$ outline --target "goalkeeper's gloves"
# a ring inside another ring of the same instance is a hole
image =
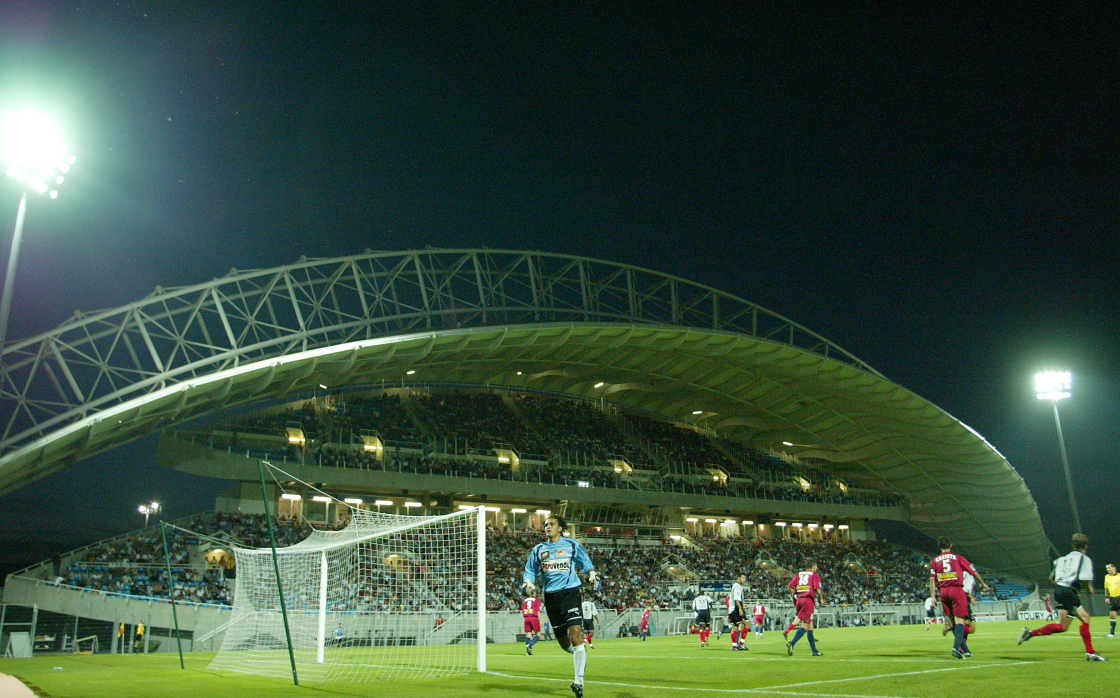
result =
[[[601,589],[601,582],[598,575],[597,571],[593,569],[589,572],[588,577],[588,581],[592,586],[593,590],[597,592]]]
[[[537,588],[532,582],[528,581],[524,581],[521,586],[523,593],[527,596],[531,596],[535,595]]]

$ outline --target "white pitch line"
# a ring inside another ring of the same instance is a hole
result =
[[[854,677],[779,685],[771,688],[787,688],[853,681],[861,681],[917,675],[954,671],[982,669],[986,668],[1025,665],[1036,663],[1031,661],[1021,661],[1008,663],[998,663],[923,670],[917,671]]]
[[[906,698],[901,696],[862,694],[797,692],[780,690],[773,690],[766,688],[740,689],[724,689],[700,687],[687,687],[648,685],[619,682],[597,681],[588,680],[587,684],[658,690],[740,694],[745,693],[755,693],[800,696],[811,698]],[[487,674],[509,678],[570,683],[568,679],[507,674],[487,670]]]

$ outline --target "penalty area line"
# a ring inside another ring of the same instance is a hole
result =
[[[725,689],[701,687],[694,687],[651,685],[619,682],[588,680],[587,684],[656,690],[740,694],[752,693],[797,696],[808,698],[907,698],[901,696],[870,694],[824,693],[818,693],[798,691],[781,690],[782,687],[775,688]],[[567,683],[572,683],[567,679],[509,674],[487,670],[486,674],[507,678],[514,678],[522,680],[534,680]]]
[[[803,686],[808,686],[855,681],[866,681],[887,678],[891,678],[954,671],[973,670],[998,667],[1006,667],[1026,665],[1036,663],[1031,661],[1020,661],[1007,663],[996,663],[968,666],[962,666],[883,674],[806,682],[780,685],[772,687],[776,689],[795,688]]]

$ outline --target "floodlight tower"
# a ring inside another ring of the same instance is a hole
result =
[[[138,511],[145,516],[145,528],[147,528],[150,515],[158,513],[160,509],[160,504],[157,502],[153,502],[149,505],[141,505],[138,507]]]
[[[1058,407],[1058,400],[1071,398],[1071,374],[1067,372],[1046,372],[1035,375],[1035,386],[1038,400],[1050,400],[1052,403],[1059,445],[1075,528],[1075,533],[1082,533],[1078,510],[1071,478],[1067,455],[1061,428]]]
[[[21,184],[23,191],[19,205],[0,305],[0,348],[5,342],[29,190],[53,199],[58,197],[57,186],[63,183],[64,177],[76,160],[68,151],[57,125],[47,114],[25,108],[5,115],[0,130],[1,141],[0,154],[5,174]]]

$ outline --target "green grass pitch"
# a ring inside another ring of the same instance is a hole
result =
[[[588,657],[585,691],[587,698],[645,698],[655,696],[747,695],[858,698],[916,698],[954,696],[1009,698],[1049,695],[1098,697],[1114,692],[1120,679],[1120,639],[1105,638],[1107,619],[1098,617],[1091,626],[1097,651],[1113,661],[1088,663],[1075,625],[1065,634],[1035,638],[1019,647],[1015,641],[1024,622],[982,623],[969,643],[975,656],[961,661],[950,657],[951,639],[942,636],[940,626],[898,626],[818,630],[816,634],[823,657],[812,657],[804,638],[789,658],[780,632],[768,632],[763,639],[748,637],[749,652],[732,652],[727,634],[701,649],[698,637],[654,637],[644,643],[634,639],[597,639]],[[496,698],[531,695],[571,697],[572,661],[554,642],[540,642],[529,657],[521,644],[488,645],[488,673],[429,680],[294,685],[286,680],[207,670],[212,654],[186,654],[186,671],[180,669],[177,654],[137,655],[45,656],[27,660],[0,659],[0,672],[17,676],[39,695],[54,698],[155,698],[249,696],[380,696],[396,698],[429,698],[448,695]],[[1024,624],[1037,628],[1041,621]]]

